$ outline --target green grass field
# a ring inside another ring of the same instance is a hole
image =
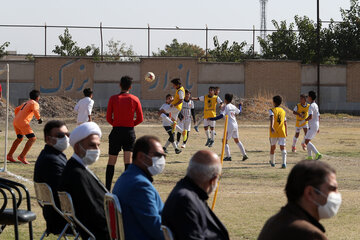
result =
[[[239,126],[240,139],[248,152],[249,160],[242,162],[240,151],[234,143],[230,141],[233,162],[224,162],[218,197],[216,204],[215,212],[226,226],[232,239],[256,239],[265,221],[279,210],[286,202],[284,188],[289,171],[299,161],[305,158],[306,152],[302,151],[298,141],[298,153],[291,153],[291,145],[294,132],[294,121],[289,121],[289,135],[287,139],[288,161],[288,169],[281,169],[281,155],[278,148],[276,152],[277,164],[275,168],[271,168],[268,163],[269,157],[268,122],[240,121]],[[321,120],[320,132],[313,141],[319,150],[324,156],[322,160],[327,162],[337,169],[337,181],[344,200],[337,216],[332,219],[321,221],[327,230],[326,234],[329,239],[359,239],[360,233],[360,183],[359,169],[360,165],[360,122],[355,119],[350,120],[334,119]],[[159,192],[164,202],[177,181],[184,176],[188,162],[192,154],[201,149],[205,149],[205,135],[202,130],[199,134],[192,130],[186,149],[179,155],[175,155],[171,147],[167,158],[167,164],[163,173],[155,177],[154,185]],[[31,180],[35,161],[44,144],[42,131],[43,125],[33,124],[38,139],[28,157],[32,165],[24,165],[20,163],[8,163],[8,170],[12,173],[19,175]],[[101,159],[90,168],[104,181],[107,161],[108,135],[111,129],[108,124],[101,124],[103,135],[101,147]],[[45,224],[40,208],[36,202],[34,190],[31,183],[23,182],[29,187],[32,198],[32,209],[37,213],[37,218],[33,224],[35,239],[39,239],[45,228]],[[159,136],[163,144],[167,140],[167,135],[160,124],[148,124],[144,123],[136,128],[137,137],[149,134]],[[218,121],[216,141],[212,150],[220,154],[221,150],[221,139],[223,131],[223,121]],[[14,228],[9,225],[0,236],[0,239],[13,239]],[[114,182],[124,169],[121,154],[116,167]],[[21,239],[28,239],[27,226],[20,226]],[[3,159],[4,143],[3,131],[0,140],[0,149],[1,159]],[[10,146],[16,135],[12,128],[9,134]],[[73,152],[70,147],[66,152],[69,158]],[[74,129],[75,124],[68,124],[70,130]],[[12,178],[1,172],[0,176]],[[25,143],[21,143],[18,154],[21,150]],[[56,239],[56,236],[50,236],[46,239]],[[212,195],[209,200],[209,205],[212,205]],[[0,127],[3,129],[3,123]]]

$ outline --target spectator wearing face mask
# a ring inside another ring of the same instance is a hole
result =
[[[327,239],[325,233],[325,229],[318,220],[323,219],[330,218],[336,215],[341,204],[341,195],[338,191],[338,185],[336,179],[336,173],[334,169],[325,162],[313,160],[304,160],[294,166],[289,175],[285,189],[288,202],[286,206],[282,207],[280,211],[266,222],[258,238],[260,240],[268,240],[272,239],[283,240],[287,239],[298,240],[311,240],[316,239],[323,240]]]
[[[57,193],[60,182],[61,176],[65,167],[67,160],[66,156],[63,152],[69,147],[69,133],[65,122],[56,120],[48,121],[44,128],[44,139],[46,144],[37,159],[34,170],[34,182],[45,183],[51,187],[54,199],[57,207],[60,208],[59,198]],[[43,211],[43,215],[46,221],[46,230],[49,235],[51,233],[56,235],[60,234],[66,223],[63,217],[56,212],[51,206],[44,206]]]
[[[220,160],[217,154],[207,150],[202,150],[194,154],[190,161],[187,171],[186,176],[180,180],[170,194],[165,204],[162,216],[162,223],[171,229],[175,239],[179,240],[200,239],[228,240],[229,236],[227,230],[215,214],[208,206],[207,201],[211,193],[216,189],[218,180],[222,169]]]
[[[109,237],[104,208],[104,196],[107,191],[104,185],[88,167],[97,161],[100,155],[100,141],[102,133],[98,125],[93,122],[87,122],[80,125],[73,130],[70,136],[70,145],[74,148],[74,153],[67,163],[62,175],[59,191],[65,191],[69,193],[72,198],[76,216],[85,227],[94,235],[97,240],[102,239],[109,239]],[[89,235],[80,229],[79,229],[82,239],[88,239]]]
[[[139,240],[150,239],[164,239],[161,229],[161,215],[163,207],[163,203],[157,191],[153,185],[153,176],[161,173],[165,166],[165,155],[161,144],[158,138],[154,136],[143,136],[135,142],[133,154],[133,162],[123,174],[119,177],[114,186],[113,193],[118,197],[123,213],[123,219],[125,239]]]

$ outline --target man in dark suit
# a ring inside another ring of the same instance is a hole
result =
[[[45,183],[51,187],[56,205],[59,209],[60,207],[57,191],[60,183],[60,179],[67,161],[65,154],[63,153],[69,145],[68,130],[64,122],[56,120],[48,121],[44,128],[44,139],[46,144],[37,159],[34,170],[34,182]],[[56,212],[51,206],[44,206],[43,211],[43,215],[46,221],[46,231],[49,235],[51,233],[57,235],[64,229],[66,222],[63,217]]]
[[[325,230],[318,220],[335,216],[341,204],[341,196],[338,191],[338,187],[335,170],[325,162],[313,160],[304,160],[294,166],[289,175],[285,189],[286,195],[288,199],[288,204],[282,208],[278,213],[270,218],[265,224],[258,238],[260,240],[285,240],[289,239],[296,240],[326,240]]]
[[[97,161],[100,155],[99,144],[100,146],[101,131],[98,125],[93,122],[86,122],[74,129],[70,136],[70,145],[74,148],[74,153],[67,163],[63,173],[59,190],[68,192],[71,196],[73,201],[76,216],[85,227],[95,236],[97,240],[105,239],[109,239],[109,237],[104,208],[104,196],[107,191],[105,187],[97,177],[88,167],[90,165]],[[88,235],[84,231],[80,230],[80,234],[83,239],[87,239]]]
[[[206,202],[210,195],[216,188],[219,177],[221,173],[221,163],[217,154],[207,150],[197,151],[191,159],[187,171],[186,177],[180,180],[170,194],[165,204],[162,215],[162,224],[168,226],[173,233],[174,238],[178,240],[184,239],[209,239],[226,240],[230,238],[225,227],[209,207]]]

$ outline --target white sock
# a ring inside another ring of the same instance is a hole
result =
[[[305,144],[305,136],[304,138],[301,143],[301,144]]]
[[[284,150],[282,150],[282,160],[283,162],[282,163],[286,165],[287,152],[284,148]]]
[[[230,149],[228,144],[226,144],[225,147],[225,152],[227,157],[228,157],[232,156],[230,154]]]
[[[176,131],[182,133],[183,131],[183,130],[179,125],[178,123],[176,126]]]
[[[175,149],[177,149],[177,145],[176,142],[173,142],[172,145],[174,148]]]
[[[210,137],[210,135],[209,130],[205,130],[205,133],[208,140]]]
[[[270,154],[270,162],[273,164],[275,164],[275,154]]]
[[[246,154],[245,149],[241,141],[240,140],[237,144],[239,148],[242,153],[243,156],[247,155]]]
[[[198,127],[203,121],[203,119],[201,119],[197,122],[196,126]]]
[[[319,153],[315,146],[310,142],[309,142],[307,146],[308,148],[309,149],[316,154],[318,154]]]
[[[210,131],[211,135],[211,140],[214,140],[215,134],[215,130],[212,130]]]
[[[293,137],[293,142],[292,147],[295,147],[298,139],[299,138]]]
[[[164,148],[167,148],[169,146],[170,142],[168,141],[167,141],[164,146]]]

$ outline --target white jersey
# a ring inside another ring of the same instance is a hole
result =
[[[309,116],[312,115],[312,119],[308,121],[309,127],[310,128],[318,128],[319,126],[319,121],[320,115],[318,106],[314,101],[312,104],[311,102],[308,112]]]
[[[79,100],[74,108],[74,111],[78,112],[77,123],[81,123],[88,122],[89,120],[89,115],[91,115],[94,102],[90,97],[85,97],[80,100]]]
[[[163,110],[167,113],[171,112],[170,111],[170,104],[164,103],[160,108],[159,110]],[[163,126],[171,126],[171,125],[167,120],[163,118],[162,121]]]
[[[239,128],[238,127],[238,126],[236,118],[236,114],[239,114],[240,112],[240,110],[232,104],[230,103],[226,105],[224,111],[220,112],[225,116],[228,115],[228,129],[230,130]]]
[[[184,99],[181,112],[184,117],[184,120],[188,120],[190,119],[191,121],[191,109],[194,109],[194,102],[191,100],[190,99],[187,103]]]

